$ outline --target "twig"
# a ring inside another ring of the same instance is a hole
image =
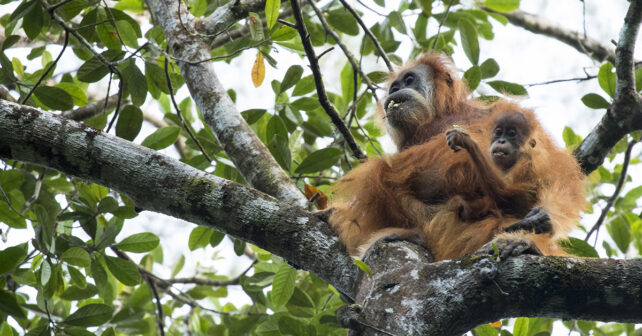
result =
[[[361,150],[351,134],[349,130],[329,100],[323,84],[322,77],[316,55],[310,40],[310,36],[305,26],[298,0],[290,0],[300,37],[306,53],[308,57],[313,74],[317,91],[319,101],[322,106],[346,141],[352,152],[354,157],[358,159],[365,159],[365,155]]]
[[[387,67],[390,72],[394,72],[394,68],[391,62],[387,56],[381,45],[375,36],[365,24],[360,15],[348,4],[346,0],[339,0],[342,4],[353,16],[369,38],[386,64]]]
[[[165,334],[164,330],[163,315],[163,310],[161,301],[157,291],[156,286],[152,278],[148,276],[144,276],[151,290],[156,301],[157,309],[157,324],[159,328],[160,334],[162,336],[166,335]]]
[[[564,79],[560,79],[547,81],[543,82],[527,84],[523,84],[524,87],[530,87],[546,85],[565,82],[573,81],[577,81],[578,82],[590,80],[598,77],[593,75],[592,75],[588,75],[585,77],[580,77]]]
[[[61,50],[57,57],[47,69],[40,77],[36,83],[21,102],[24,105],[36,89],[53,68],[53,67],[57,65],[57,64],[67,47],[69,38],[69,32],[65,30],[65,37],[62,49]]]
[[[631,156],[631,152],[634,145],[637,144],[637,140],[632,140],[629,144],[625,153],[624,159],[621,170],[619,179],[614,192],[608,200],[606,205],[602,211],[599,218],[587,234],[584,240],[587,241],[594,232],[598,230],[605,220],[608,213],[618,197],[621,191],[626,180],[628,167],[630,162]]]
[[[116,107],[117,97],[116,94],[106,98],[86,105],[73,110],[63,112],[62,116],[69,119],[80,121],[90,118],[100,113],[105,110],[110,110]]]
[[[188,284],[194,284],[207,286],[220,287],[234,285],[239,285],[242,277],[249,272],[252,268],[257,262],[255,259],[246,269],[237,276],[231,279],[227,280],[216,280],[200,278],[195,277],[181,278],[168,279],[167,282],[173,284],[179,283]]]
[[[169,64],[168,57],[166,54],[164,61],[164,66],[165,74],[171,100],[174,107],[176,111],[177,116],[183,127],[189,136],[194,142],[201,151],[204,156],[208,161],[211,165],[212,159],[207,153],[200,142],[192,132],[189,126],[185,121],[181,113],[181,111],[176,102],[169,72]]]
[[[451,0],[448,5],[443,15],[438,27],[437,33],[431,49],[435,50],[434,49],[436,46],[436,44],[440,35],[440,32],[441,28],[445,22],[445,20],[446,20],[451,7],[454,1],[455,0]]]
[[[240,48],[236,50],[230,54],[218,56],[196,61],[191,61],[170,56],[173,60],[183,62],[192,65],[198,65],[198,64],[221,59],[226,59],[235,56],[245,50],[252,49],[256,48],[270,41],[268,40],[264,40],[256,44],[241,48]]]

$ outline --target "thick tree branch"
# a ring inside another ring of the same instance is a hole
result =
[[[373,276],[362,275],[357,301],[363,310],[355,316],[346,318],[339,316],[345,323],[362,329],[364,335],[382,335],[366,325],[372,326],[394,335],[461,335],[476,326],[509,317],[545,317],[637,323],[642,322],[642,297],[639,292],[642,281],[642,260],[582,259],[551,257],[521,256],[499,261],[486,257],[465,257],[459,260],[431,263],[431,259],[424,249],[411,243],[410,242],[377,243],[366,257],[365,262],[370,266]]]
[[[554,38],[574,48],[580,52],[600,62],[607,60],[614,64],[615,60],[615,53],[610,46],[588,37],[585,37],[583,33],[566,29],[555,24],[541,17],[519,10],[508,13],[499,13],[507,18],[511,24],[518,26],[536,34],[539,34]],[[498,13],[496,12],[486,8],[487,11]]]
[[[616,86],[613,104],[607,111],[600,122],[587,136],[574,153],[578,160],[584,172],[588,174],[602,164],[605,157],[614,145],[623,137],[630,132],[642,129],[642,97],[636,92],[634,74],[634,65],[633,54],[642,16],[642,0],[631,0],[629,8],[624,20],[616,50],[615,58],[616,76]]]
[[[69,119],[80,121],[88,119],[99,114],[116,108],[118,103],[118,94],[117,94],[107,97],[108,100],[105,106],[105,99],[100,100],[86,105],[73,110],[63,112],[62,116]]]
[[[332,284],[339,290],[350,296],[357,270],[342,244],[326,222],[290,202],[280,203],[268,195],[196,169],[159,153],[79,123],[23,105],[0,101],[0,158],[28,162],[55,169],[91,182],[103,185],[128,196],[139,208],[162,213],[189,221],[196,224],[211,227],[244,240],[283,257],[292,264],[310,271]]]
[[[232,0],[226,4],[217,8],[211,15],[203,19],[195,19],[194,24],[195,28],[208,35],[213,35],[213,36],[221,34],[235,23],[242,19],[247,17],[249,12],[260,12],[265,10],[265,0]]]
[[[307,200],[281,168],[264,145],[241,116],[219,79],[210,62],[196,62],[210,57],[207,46],[201,38],[190,33],[194,30],[191,19],[184,6],[181,7],[182,20],[178,18],[178,2],[174,0],[147,0],[148,5],[157,23],[162,26],[169,48],[177,59],[178,66],[192,97],[202,113],[207,124],[212,130],[227,154],[250,185],[281,200],[291,202],[300,206],[306,206]]]
[[[350,132],[349,128],[345,124],[332,104],[329,100],[324,85],[316,54],[310,40],[310,36],[305,26],[298,0],[290,0],[296,22],[297,30],[299,34],[312,71],[317,91],[319,101],[324,110],[343,137],[355,158],[360,159],[365,159],[366,157]],[[356,85],[354,90],[357,90]]]

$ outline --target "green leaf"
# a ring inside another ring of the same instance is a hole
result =
[[[513,330],[513,335],[516,336],[528,336],[529,334],[529,319],[527,318],[518,318],[515,320],[515,324]]]
[[[472,91],[476,89],[480,82],[481,78],[481,71],[479,66],[475,65],[472,66],[472,67],[467,70],[464,74],[464,78],[468,86],[470,91]]]
[[[255,123],[268,111],[264,109],[251,109],[241,112],[241,113],[243,117],[246,121],[250,125]]]
[[[289,146],[289,142],[287,138],[282,137],[281,135],[275,134],[272,138],[267,145],[270,152],[282,168],[288,172],[290,171],[291,167],[291,154]]]
[[[47,284],[51,278],[52,273],[52,269],[50,264],[47,260],[43,260],[43,261],[40,268],[40,277],[41,283],[43,286],[47,285]]]
[[[575,255],[580,257],[599,258],[599,256],[595,249],[589,244],[583,240],[571,237],[567,239],[561,240],[559,242],[560,247],[565,251],[570,254]]]
[[[2,251],[0,251],[0,260],[3,260],[0,264],[0,276],[10,272],[17,266],[21,264],[26,256],[26,252],[23,245],[18,245],[16,246],[9,247]]]
[[[357,79],[357,83],[355,83],[354,76],[354,70],[349,62],[346,62],[342,70],[340,75],[340,79],[342,95],[345,101],[352,101],[354,97],[355,85],[358,85],[358,76]]]
[[[63,253],[61,259],[69,264],[81,267],[89,267],[91,263],[89,253],[80,247],[71,247]]]
[[[143,232],[129,236],[119,243],[117,245],[118,248],[126,251],[138,253],[147,252],[152,250],[159,245],[159,238],[155,234],[147,232]]]
[[[188,241],[188,245],[189,249],[193,251],[198,248],[207,246],[209,244],[211,236],[213,231],[207,227],[197,226],[191,232]]]
[[[28,38],[31,40],[35,39],[41,31],[43,26],[43,8],[40,6],[36,6],[25,15],[22,26]]]
[[[138,48],[137,34],[135,29],[128,20],[118,20],[115,22],[119,33],[122,40],[125,45],[134,48]]]
[[[90,284],[82,288],[75,286],[71,286],[65,289],[60,296],[62,299],[70,301],[83,300],[87,299],[97,294],[99,289],[94,285]]]
[[[127,105],[120,111],[116,125],[116,135],[126,140],[133,141],[140,131],[143,121],[143,114],[141,110],[137,107],[133,105]]]
[[[298,174],[313,173],[321,171],[328,168],[332,167],[343,154],[344,153],[340,149],[329,147],[314,152],[307,156],[295,171]]]
[[[213,247],[215,247],[224,239],[225,235],[224,233],[214,230],[212,230],[212,234],[210,238],[209,244]]]
[[[287,264],[283,263],[279,268],[274,277],[272,289],[270,296],[273,303],[276,308],[278,308],[284,305],[288,302],[294,291],[296,276],[296,270]]]
[[[261,41],[265,39],[261,20],[260,15],[254,12],[249,12],[248,15],[248,24],[250,31],[250,35],[253,41]]]
[[[459,30],[463,48],[466,55],[473,65],[477,65],[479,61],[479,44],[476,30],[472,23],[465,19],[459,20]]]
[[[303,78],[297,82],[294,89],[292,93],[292,96],[299,96],[312,92],[316,87],[313,75],[310,75]]]
[[[349,35],[355,36],[359,34],[359,28],[358,24],[356,20],[347,10],[342,8],[338,9],[332,10],[327,14],[327,20],[330,25],[339,31],[345,33]]]
[[[626,253],[631,240],[631,235],[629,226],[627,220],[622,216],[617,216],[607,223],[606,227],[609,234],[620,250],[624,253]]]
[[[24,319],[28,318],[22,310],[14,295],[14,294],[5,291],[0,288],[0,310],[16,318]]]
[[[379,71],[374,71],[369,73],[368,72],[367,77],[374,83],[382,83],[388,80],[389,76],[389,72]]]
[[[489,58],[480,65],[481,74],[481,78],[484,79],[494,77],[499,71],[499,66],[497,62],[492,58]]]
[[[281,1],[279,0],[267,0],[265,6],[266,25],[268,30],[272,29],[278,18],[280,6],[281,6]]]
[[[584,104],[588,107],[594,109],[599,109],[608,108],[610,107],[610,103],[609,103],[601,96],[597,94],[593,93],[589,93],[589,94],[584,95],[581,99]]]
[[[281,83],[280,89],[279,93],[284,92],[296,84],[301,78],[303,72],[303,68],[298,65],[292,65],[287,71]]]
[[[364,272],[370,276],[372,276],[372,273],[370,267],[364,262],[360,260],[356,259],[352,261],[354,262],[354,264],[358,267]]]
[[[180,127],[176,126],[167,126],[169,127],[164,127],[157,130],[142,141],[141,145],[149,148],[157,150],[165,148],[173,144],[177,139],[179,135],[180,131]]]
[[[474,329],[474,334],[478,336],[496,336],[498,335],[498,331],[493,327],[488,324],[483,324]]]
[[[109,70],[99,59],[94,56],[81,65],[77,73],[78,80],[89,83],[93,83],[98,81],[108,74]]]
[[[73,99],[73,104],[79,106],[85,106],[88,102],[87,98],[83,90],[79,86],[78,84],[74,83],[64,82],[57,83],[55,87],[62,89],[68,93]]]
[[[514,11],[518,9],[520,4],[520,0],[484,0],[484,6],[496,11],[506,13]]]
[[[498,80],[496,81],[491,81],[487,83],[495,90],[499,92],[504,94],[515,95],[519,96],[528,94],[525,88],[519,84],[513,83]]]
[[[113,312],[113,308],[105,304],[100,304],[95,303],[91,304],[88,304],[80,308],[64,320],[63,323],[74,326],[96,326],[101,325],[110,320],[112,316]]]
[[[34,92],[34,94],[42,103],[51,108],[57,110],[67,110],[71,109],[74,105],[72,96],[62,89],[55,87],[43,86],[39,86]]]
[[[598,72],[598,82],[600,86],[610,97],[614,97],[616,85],[616,77],[613,66],[609,61],[601,66]]]
[[[129,92],[131,95],[132,103],[137,106],[142,105],[145,101],[148,91],[146,78],[145,77],[140,70],[136,65],[134,61],[130,59],[130,60],[120,65],[119,68],[120,72]],[[125,22],[128,26],[130,24]],[[123,20],[118,22],[124,22]]]
[[[141,276],[136,265],[129,261],[125,260],[115,257],[108,256],[104,256],[106,264],[109,270],[114,276],[117,279],[122,283],[129,286],[134,286],[140,283],[141,279]]]
[[[635,74],[636,91],[638,92],[642,91],[642,67],[640,67],[636,69]]]
[[[563,139],[565,143],[566,147],[570,147],[578,145],[582,142],[582,137],[576,134],[570,127],[566,126],[563,131]]]
[[[75,284],[77,287],[81,288],[85,288],[87,284],[85,275],[82,274],[79,270],[72,266],[68,265],[67,264],[67,269],[68,269],[71,280],[71,282]]]
[[[400,13],[396,11],[393,11],[388,14],[388,19],[392,27],[393,27],[399,32],[403,34],[407,34],[407,32],[403,19],[400,14]]]
[[[274,41],[286,41],[290,40],[298,35],[297,30],[288,26],[282,25],[276,29],[271,35],[271,39]]]

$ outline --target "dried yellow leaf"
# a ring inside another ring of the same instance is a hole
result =
[[[262,83],[264,79],[265,75],[265,69],[264,58],[261,52],[258,52],[254,63],[252,68],[251,75],[252,81],[255,87],[259,87]]]

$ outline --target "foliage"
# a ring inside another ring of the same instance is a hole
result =
[[[185,259],[170,267],[163,258],[165,248],[154,233],[144,232],[117,239],[120,232],[140,215],[131,200],[104,187],[87,183],[56,171],[19,162],[0,162],[0,230],[9,243],[0,245],[0,335],[49,335],[51,331],[65,335],[155,335],[163,328],[170,334],[212,335],[339,335],[347,332],[338,326],[334,314],[343,303],[336,290],[315,276],[292,268],[277,256],[235,239],[234,252],[255,259],[250,271],[236,278],[194,265],[197,275],[182,288],[171,281],[185,266]],[[224,178],[245,183],[202,118],[189,97],[178,103],[179,113],[170,104],[170,95],[184,86],[183,78],[167,53],[162,28],[153,24],[142,0],[98,1],[74,0],[2,0],[16,8],[0,18],[6,36],[0,49],[0,82],[19,102],[51,111],[69,111],[91,103],[108,94],[105,84],[119,91],[119,105],[101,103],[86,124],[105,130],[113,129],[117,136],[158,151],[175,145],[181,161]],[[357,163],[318,101],[314,78],[308,73],[305,60],[284,70],[283,79],[264,84],[266,65],[277,67],[285,53],[305,55],[291,16],[277,21],[278,15],[290,8],[289,2],[267,0],[264,12],[248,14],[248,30],[243,34],[241,22],[227,28],[232,32],[241,31],[241,36],[211,51],[212,62],[228,62],[245,52],[256,56],[247,85],[270,85],[274,93],[274,105],[241,113],[279,164],[303,190],[305,183],[321,192]],[[404,60],[433,49],[448,53],[463,52],[472,65],[462,73],[470,89],[512,95],[528,94],[524,86],[496,79],[501,66],[493,59],[481,59],[480,39],[493,41],[493,25],[507,23],[503,15],[452,1],[418,0],[400,2],[397,9],[369,27],[392,63],[403,63],[398,51],[402,40],[414,41]],[[340,85],[328,94],[358,143],[370,157],[380,155],[382,131],[374,120],[375,99],[365,78],[356,75],[350,63],[336,65]],[[637,200],[642,194],[642,187],[634,187],[616,197],[604,217],[610,239],[603,241],[600,257],[637,256],[642,252],[642,227]],[[619,181],[630,181],[624,167],[639,164],[637,157],[620,164],[622,155],[641,135],[635,134],[619,142],[603,167],[590,174],[592,204],[603,205]],[[326,21],[341,36],[357,41],[358,59],[379,55],[375,45],[363,32],[356,19],[338,2],[330,2],[321,8]],[[477,335],[550,335],[554,320],[522,318],[496,326],[484,325],[475,330]],[[616,84],[612,65],[606,62],[600,69],[597,80],[604,94],[589,93],[580,99],[591,109],[607,109]],[[633,325],[567,321],[566,328],[607,335],[638,334]],[[190,250],[219,245],[226,235],[207,228],[195,227],[188,238]],[[328,36],[320,20],[310,14],[305,21],[314,47],[336,47],[338,42]],[[72,52],[79,62],[76,70],[59,72],[58,55],[42,44],[63,44],[60,54]],[[227,1],[189,1],[191,15],[206,18]],[[158,107],[165,115],[155,131],[141,139],[141,130],[147,111]],[[598,256],[593,246],[575,238],[564,245],[580,256]],[[519,0],[486,0],[484,5],[501,13],[519,9]],[[575,148],[582,139],[569,128],[563,132],[567,147]],[[9,57],[6,52],[23,44],[31,50],[27,57]],[[368,73],[368,80],[378,85],[386,80],[381,69]],[[171,268],[171,278],[159,278],[154,271],[160,267]],[[11,243],[17,233],[28,236],[28,243]],[[251,304],[233,304],[234,296],[244,295]],[[375,0],[378,12],[383,10],[385,0]],[[242,293],[231,294],[229,286],[241,287]],[[231,90],[232,99],[245,99]],[[160,305],[164,319],[158,323]]]

